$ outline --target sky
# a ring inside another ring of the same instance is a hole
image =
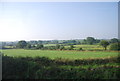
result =
[[[116,2],[4,2],[0,3],[0,41],[9,41],[28,40],[61,40],[80,39],[84,39],[87,37],[93,37],[99,39],[106,39],[117,38],[118,36],[118,3]]]

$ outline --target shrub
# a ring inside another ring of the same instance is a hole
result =
[[[40,49],[44,47],[42,44],[38,44],[36,47],[36,49]]]
[[[14,79],[12,78],[16,79],[25,78],[27,77],[27,71],[29,67],[28,64],[28,62],[24,60],[18,59],[20,58],[16,58],[5,56],[3,56],[2,59],[3,60],[2,63],[2,68],[3,66],[2,70],[3,74],[2,75],[3,79]]]
[[[64,50],[66,48],[64,46],[60,46],[60,50]]]
[[[58,43],[55,47],[56,49],[60,49],[60,45]]]
[[[49,66],[52,62],[52,60],[46,57],[35,57],[34,60],[34,62],[36,62],[43,66]]]
[[[120,51],[120,43],[112,43],[110,46],[110,50],[119,51]]]
[[[80,48],[77,50],[81,51],[84,49]]]

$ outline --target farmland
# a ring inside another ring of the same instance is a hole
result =
[[[120,80],[120,38],[118,35],[118,12],[119,2],[115,2],[111,3],[107,2],[103,3],[99,2],[86,2],[88,3],[82,2],[64,1],[54,2],[36,2],[32,1],[25,2],[5,3],[7,2],[0,3],[0,26],[2,31],[0,31],[0,59],[2,71],[0,69],[0,73],[2,76],[0,75],[0,79],[12,79],[19,80],[23,81],[23,79],[43,79],[41,81],[44,79],[64,79],[79,79],[114,79],[118,81]]]
[[[48,79],[119,79],[119,75],[120,67],[119,62],[120,56],[119,58],[120,49],[117,43],[112,43],[108,45],[107,46],[106,48],[100,45],[100,43],[90,44],[81,44],[77,42],[75,44],[73,43],[68,43],[66,42],[71,42],[70,40],[63,43],[57,43],[54,41],[55,43],[48,41],[47,44],[45,40],[43,44],[37,44],[42,41],[40,41],[35,43],[33,41],[32,43],[24,41],[21,41],[16,44],[10,45],[9,43],[5,45],[1,51],[3,55],[2,56],[3,62],[2,60],[3,68],[3,79]],[[113,50],[109,49],[111,48],[111,45],[113,45]],[[74,42],[73,39],[72,42]],[[6,71],[7,69],[7,73]]]
[[[3,79],[43,79],[119,79],[119,69],[120,71],[119,60],[120,58],[116,57],[118,56],[118,52],[100,51],[72,51],[64,50],[66,51],[52,50],[33,50],[15,49],[8,49],[6,50],[2,50],[2,54],[3,52],[4,54],[2,57],[3,61],[2,62],[4,68],[3,69]]]
[[[42,57],[45,56],[43,57],[48,57],[52,59],[59,58],[70,59],[74,59],[72,60],[77,59],[87,59],[92,58],[90,59],[97,58],[107,58],[114,57],[118,56],[118,52],[113,51],[109,52],[111,51],[76,51],[70,50],[72,51],[68,50],[63,51],[57,50],[31,50],[17,49],[9,49],[7,50],[2,50],[3,53],[8,56],[12,56],[16,57],[20,56],[25,57],[34,57],[38,56]]]

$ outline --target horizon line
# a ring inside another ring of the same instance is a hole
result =
[[[59,40],[57,41],[62,40],[83,40],[87,38],[77,38],[75,39],[35,39],[27,40],[23,39],[19,40],[7,40],[1,41],[0,39],[0,42],[12,42],[15,41],[13,42],[18,41],[22,41],[20,40],[29,41],[46,41]],[[105,40],[109,40],[114,38],[95,38],[93,37],[95,39],[103,40],[104,39]],[[117,37],[113,37],[115,38]],[[117,39],[119,39],[118,37]]]

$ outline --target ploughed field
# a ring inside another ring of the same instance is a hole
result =
[[[120,52],[114,51],[82,51],[68,50],[62,50],[64,51],[56,50],[32,50],[18,49],[5,49],[7,50],[2,50],[2,52],[3,54],[8,56],[19,57],[19,56],[24,57],[38,57],[36,56],[43,57],[47,57],[51,59],[61,58],[64,59],[68,59],[72,60],[79,59],[93,59],[102,58],[102,59],[106,58],[117,57],[119,53]]]

